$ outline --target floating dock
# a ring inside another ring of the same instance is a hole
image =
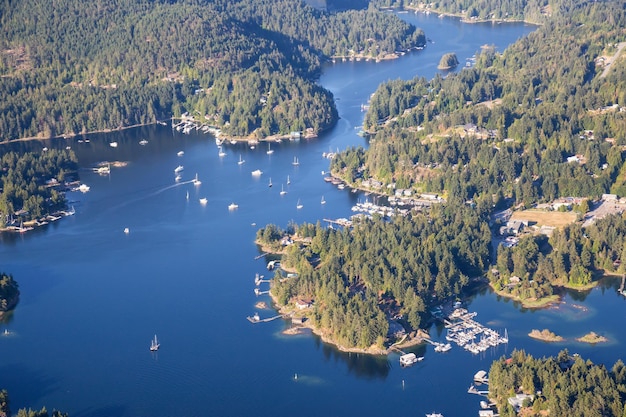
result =
[[[256,313],[252,316],[248,316],[246,319],[252,323],[257,323],[268,322],[281,318],[285,318],[290,316],[288,315],[277,315],[272,317],[261,319],[258,313]]]
[[[486,351],[488,349],[504,343],[508,343],[508,335],[505,328],[505,336],[500,336],[498,332],[483,325],[473,320],[477,313],[468,311],[462,308],[457,308],[451,313],[449,317],[452,321],[444,320],[445,326],[448,330],[448,334],[446,336],[446,340],[453,342],[467,350],[475,354]]]

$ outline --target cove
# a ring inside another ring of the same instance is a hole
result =
[[[289,324],[281,320],[251,325],[245,318],[257,311],[262,318],[275,315],[274,309],[256,309],[255,304],[270,298],[253,294],[255,273],[269,275],[253,241],[258,228],[269,223],[282,225],[349,216],[351,206],[365,196],[324,183],[321,172],[329,169],[322,153],[368,144],[357,135],[363,116],[361,107],[381,82],[394,78],[433,77],[442,54],[455,51],[462,64],[486,44],[495,44],[498,52],[534,28],[523,24],[462,24],[457,19],[409,13],[399,15],[424,30],[430,41],[426,48],[392,61],[329,63],[319,81],[335,95],[340,118],[335,128],[316,139],[273,144],[271,155],[262,144],[253,149],[244,144],[224,144],[221,157],[212,137],[198,133],[185,135],[160,125],[80,138],[11,144],[18,151],[71,146],[80,158],[82,182],[90,186],[90,192],[69,194],[77,214],[22,236],[1,235],[0,266],[20,283],[21,299],[13,315],[0,325],[0,331],[9,330],[11,337],[0,337],[2,386],[10,392],[13,410],[23,407],[59,409],[76,416],[270,416],[294,414],[305,416],[375,416],[387,413],[418,416],[435,410],[449,416],[476,415],[480,398],[466,393],[475,371],[488,368],[493,359],[521,347],[536,355],[554,354],[565,346],[598,362],[613,364],[623,346],[619,338],[625,300],[617,295],[612,280],[585,294],[568,293],[559,309],[528,311],[485,290],[474,295],[467,308],[478,313],[476,320],[497,330],[508,329],[510,343],[476,356],[456,347],[443,355],[421,345],[415,350],[426,359],[411,368],[400,369],[397,356],[375,357],[340,352],[311,335],[286,336],[281,333]],[[608,334],[610,343],[594,348],[571,341],[582,328]],[[561,345],[549,345],[526,337],[530,329],[547,327],[568,339]],[[124,161],[129,163],[103,177],[89,170],[100,161]],[[149,352],[150,342],[156,333],[161,346],[157,352]],[[443,328],[432,327],[432,338],[443,339]],[[182,180],[175,182],[174,168],[183,165]],[[201,185],[191,183],[197,173]]]

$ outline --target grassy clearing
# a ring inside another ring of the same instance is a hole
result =
[[[559,228],[575,222],[578,214],[570,212],[547,211],[531,209],[529,210],[517,211],[513,213],[510,220],[512,221],[516,220],[521,221],[529,221],[531,225],[544,226],[549,226]]]

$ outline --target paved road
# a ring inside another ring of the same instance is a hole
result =
[[[611,57],[607,58],[605,67],[600,77],[602,78],[606,77],[611,68],[611,64],[617,59],[622,50],[626,45],[626,42],[622,42],[618,44],[617,52],[616,50],[615,54]]]

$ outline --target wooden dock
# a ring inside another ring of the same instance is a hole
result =
[[[268,251],[267,253],[263,253],[255,257],[254,260],[258,260],[270,254]]]
[[[252,316],[248,316],[246,319],[252,323],[259,323],[268,322],[281,318],[286,318],[290,316],[288,315],[277,315],[275,316],[262,319],[259,316],[257,312],[256,314]]]

